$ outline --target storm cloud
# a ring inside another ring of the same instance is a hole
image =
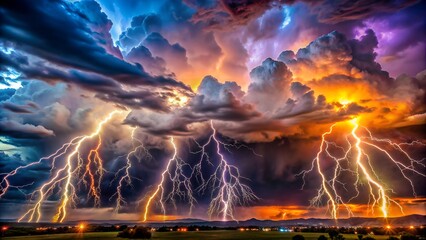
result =
[[[137,1],[123,1],[85,0],[73,2],[54,0],[16,0],[0,4],[0,171],[6,172],[49,155],[76,136],[88,134],[113,110],[121,111],[101,130],[102,146],[99,152],[104,161],[106,170],[102,190],[101,209],[87,209],[93,205],[93,199],[79,196],[76,212],[84,216],[106,217],[112,210],[117,177],[113,174],[125,170],[127,156],[133,167],[129,170],[133,185],[123,187],[123,195],[128,204],[119,211],[118,218],[128,219],[136,217],[140,197],[151,192],[174,150],[170,142],[173,137],[178,157],[184,161],[186,172],[204,154],[208,154],[213,164],[220,160],[215,144],[207,145],[205,153],[199,147],[209,142],[214,127],[215,137],[223,143],[223,157],[240,169],[241,176],[260,198],[253,208],[241,207],[239,216],[246,217],[253,211],[273,207],[275,212],[256,215],[276,219],[288,210],[291,217],[308,217],[308,199],[316,194],[315,176],[308,180],[305,191],[299,191],[303,181],[296,174],[311,167],[323,135],[334,123],[338,132],[355,119],[380,137],[408,143],[402,146],[421,159],[424,154],[415,144],[424,138],[423,130],[426,117],[426,66],[424,60],[424,22],[420,13],[426,4],[413,1],[279,1],[221,0],[147,1],[142,4]],[[48,179],[51,160],[12,177],[14,185],[27,185],[23,190],[14,188],[0,200],[1,206],[24,208],[23,193],[28,194],[39,186],[39,179]],[[210,196],[198,192],[195,216],[203,218]],[[181,199],[176,202],[177,209],[170,205],[166,209],[179,217],[186,215],[187,204]],[[410,191],[388,179],[395,187],[395,197],[410,197]],[[45,207],[51,213],[60,196],[54,192]],[[385,178],[397,169],[386,166],[379,174]],[[374,153],[371,163],[379,167],[382,154]],[[97,139],[91,139],[81,152],[86,152]],[[331,151],[339,152],[337,145],[344,143],[336,142]],[[58,160],[57,165],[63,167],[64,161]],[[425,196],[424,190],[419,190],[419,196]],[[211,165],[204,174],[212,172]],[[157,208],[153,214],[162,213]],[[6,213],[14,217],[17,213]]]

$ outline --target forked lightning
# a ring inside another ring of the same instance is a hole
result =
[[[378,208],[385,219],[389,216],[389,209],[391,204],[395,204],[403,214],[403,208],[398,202],[391,198],[393,191],[379,176],[377,169],[375,169],[373,162],[375,160],[371,153],[375,151],[381,152],[391,163],[399,169],[402,177],[410,184],[415,197],[416,193],[412,177],[406,173],[426,177],[423,172],[425,168],[424,159],[416,159],[408,154],[403,148],[404,145],[425,145],[417,141],[410,143],[403,143],[399,144],[387,139],[375,138],[367,128],[359,126],[358,119],[355,118],[342,124],[350,124],[351,130],[347,136],[346,142],[347,146],[343,147],[328,139],[338,124],[338,123],[333,124],[328,131],[323,134],[319,150],[313,161],[310,169],[301,172],[304,182],[302,188],[305,184],[305,178],[308,173],[316,170],[321,179],[321,184],[316,196],[311,201],[312,205],[317,206],[321,205],[321,201],[325,198],[332,218],[337,219],[339,216],[339,211],[342,206],[347,211],[350,216],[353,214],[349,204],[352,200],[360,196],[360,185],[367,184],[369,199],[368,203],[369,208],[369,212],[373,213]],[[354,195],[350,197],[344,197],[347,192],[342,193],[340,189],[345,189],[348,184],[352,184],[354,191]],[[353,182],[344,182],[346,174],[341,173],[350,173],[355,176]],[[332,171],[327,171],[326,163],[331,160],[334,165]],[[339,151],[343,152],[339,158],[337,152]],[[399,154],[400,160],[395,156]]]

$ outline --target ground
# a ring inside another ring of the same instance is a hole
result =
[[[291,240],[291,237],[299,233],[264,232],[250,232],[228,231],[201,231],[199,232],[154,232],[152,239],[157,240],[168,240],[172,239],[187,240],[268,240],[270,239]],[[62,240],[87,239],[91,240],[112,239],[123,239],[121,238],[117,238],[117,232],[100,232],[102,233],[66,234],[43,235],[37,236],[13,237],[3,238],[6,240],[14,240],[18,239],[27,240]],[[323,235],[328,236],[328,234],[320,233],[301,233],[304,235],[306,240],[317,240],[318,236]],[[358,240],[357,235],[349,234],[344,234],[345,240]],[[388,236],[373,236],[378,240],[384,240],[388,238]]]

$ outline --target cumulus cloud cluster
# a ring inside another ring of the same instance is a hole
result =
[[[170,95],[173,88],[190,93],[189,87],[169,76],[153,76],[146,72],[140,64],[132,64],[122,60],[119,50],[113,46],[109,33],[111,22],[100,11],[100,7],[96,2],[88,0],[74,4],[69,3],[44,1],[37,3],[31,1],[11,2],[2,6],[3,18],[1,32],[1,37],[6,48],[16,49],[11,53],[1,50],[2,69],[12,68],[21,73],[20,78],[29,79],[37,79],[49,82],[64,82],[78,85],[83,88],[97,93],[100,98],[125,106],[138,107],[145,107],[163,110],[167,108],[164,95]],[[36,22],[31,19],[41,19]]]
[[[377,39],[373,31],[369,30],[359,39],[348,39],[340,32],[332,32],[320,37],[295,53],[291,51],[283,51],[276,60],[268,58],[250,72],[250,83],[245,93],[236,82],[221,83],[210,75],[203,79],[195,95],[186,106],[177,109],[166,117],[159,114],[151,124],[138,124],[145,129],[155,128],[155,132],[174,134],[174,130],[179,129],[187,132],[191,129],[190,125],[212,119],[217,120],[223,131],[231,137],[248,141],[270,141],[279,136],[316,134],[308,131],[303,126],[341,121],[366,113],[366,125],[370,118],[375,119],[383,125],[392,125],[412,115],[425,112],[416,110],[424,103],[424,73],[417,78],[400,77],[396,79],[390,78],[388,73],[382,70],[376,59]],[[404,95],[396,100],[395,90]],[[407,87],[403,92],[398,90],[403,85]],[[157,124],[163,120],[172,124]],[[390,118],[386,120],[385,111]]]
[[[292,2],[265,1],[261,3],[246,1],[189,1],[158,5],[165,13],[146,12],[132,16],[129,23],[118,36],[115,44],[111,33],[114,24],[98,3],[93,0],[84,0],[73,3],[43,1],[39,3],[24,1],[20,4],[10,3],[3,5],[1,11],[12,17],[4,18],[1,34],[2,41],[0,54],[1,72],[16,72],[18,80],[41,80],[53,85],[65,95],[75,86],[74,99],[82,95],[81,105],[62,101],[63,96],[51,99],[49,103],[33,97],[19,97],[24,93],[10,89],[2,90],[1,119],[3,136],[24,137],[18,131],[26,132],[33,137],[48,137],[76,126],[64,123],[79,122],[71,118],[78,118],[93,110],[99,99],[110,105],[132,110],[123,123],[140,127],[149,133],[159,136],[175,135],[194,136],[207,120],[215,120],[223,133],[231,137],[248,141],[272,141],[275,137],[297,135],[311,136],[310,126],[347,119],[365,113],[376,125],[395,126],[402,122],[406,125],[419,123],[423,119],[424,109],[424,73],[415,77],[403,76],[394,79],[377,63],[379,40],[371,28],[352,39],[345,34],[334,31],[319,37],[297,51],[282,49],[276,59],[266,58],[243,76],[247,68],[244,63],[252,60],[246,45],[250,41],[272,38],[283,20],[290,17],[290,11],[281,11],[283,4],[296,4]],[[344,4],[331,6],[326,0],[324,4],[306,3],[322,22],[337,22],[364,18],[372,12],[358,14]],[[359,8],[375,8],[384,11],[405,7],[413,3],[370,3],[359,1]],[[54,112],[56,120],[44,121],[33,120],[42,111]],[[199,84],[195,93],[186,85],[175,78],[189,77]],[[231,33],[213,30],[226,25],[248,27]],[[170,106],[170,99],[189,99],[183,106]],[[208,73],[211,69],[213,74],[201,77],[197,70],[201,64]],[[342,9],[341,15],[326,13],[332,8]],[[213,69],[229,73],[225,79]],[[22,88],[27,89],[37,83],[30,83]],[[29,18],[43,19],[36,23]],[[243,83],[247,76],[249,83]]]
[[[355,20],[365,18],[373,14],[380,12],[387,12],[401,9],[411,5],[417,2],[416,0],[404,1],[375,1],[363,0],[354,2],[349,0],[336,2],[331,0],[312,1],[310,0],[271,0],[263,1],[241,0],[215,0],[207,1],[187,0],[186,2],[191,6],[197,9],[196,13],[193,17],[193,21],[198,21],[202,22],[208,26],[214,28],[223,28],[235,25],[245,25],[251,20],[260,16],[266,11],[277,6],[294,4],[297,2],[303,2],[311,5],[313,12],[318,15],[318,19],[322,22],[331,23],[337,23],[350,20]]]
[[[401,88],[401,81],[410,81],[414,97],[408,104],[412,110],[421,104],[425,93],[416,88],[422,85],[422,79],[403,80],[390,78],[376,61],[378,41],[374,31],[370,29],[357,39],[348,39],[345,35],[335,31],[318,38],[296,52],[289,50],[283,51],[276,59],[268,58],[249,72],[250,81],[245,93],[236,81],[227,81],[223,83],[211,76],[204,77],[194,95],[187,86],[170,77],[173,72],[189,68],[186,49],[177,43],[172,44],[160,33],[163,28],[162,20],[157,14],[147,14],[134,17],[129,26],[119,37],[118,45],[126,51],[123,60],[119,50],[112,44],[110,35],[111,23],[95,1],[86,0],[78,3],[79,9],[65,3],[50,6],[64,15],[63,23],[74,27],[71,32],[45,37],[45,31],[34,27],[29,20],[23,28],[31,39],[42,39],[54,47],[49,51],[37,41],[30,41],[10,29],[16,27],[12,21],[6,22],[10,26],[4,30],[4,37],[14,46],[22,45],[19,51],[0,52],[4,68],[12,68],[22,73],[24,78],[43,80],[50,83],[61,82],[77,85],[102,100],[130,108],[134,111],[127,117],[126,124],[139,126],[150,133],[165,135],[190,135],[195,128],[193,124],[201,123],[211,119],[219,121],[225,132],[233,137],[250,141],[265,140],[269,141],[278,136],[297,134],[306,134],[301,126],[318,122],[325,123],[348,118],[364,113],[391,111],[399,114],[399,119],[408,117],[412,111],[402,112],[392,104],[381,106],[371,103],[384,98],[392,99],[396,89]],[[27,13],[33,12],[41,18],[53,20],[45,23],[47,29],[58,31],[64,29],[53,23],[57,17],[39,5],[28,3]],[[176,95],[190,97],[188,103],[172,110],[166,101]],[[18,6],[12,4],[4,7],[5,11],[25,20],[26,15],[18,15]],[[21,107],[3,103],[2,108],[17,111],[26,111]],[[370,98],[359,99],[362,90],[371,94]],[[329,94],[337,89],[343,96]],[[347,106],[342,106],[341,101],[350,101]],[[72,41],[79,36],[83,41]],[[67,6],[69,13],[61,6]],[[99,41],[104,38],[110,40]]]

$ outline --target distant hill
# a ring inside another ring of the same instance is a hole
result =
[[[356,217],[344,219],[340,219],[336,221],[332,219],[325,219],[315,218],[301,219],[281,220],[277,221],[269,220],[260,220],[253,218],[248,220],[236,222],[232,221],[222,222],[224,221],[209,221],[193,219],[186,219],[162,222],[151,222],[150,225],[157,226],[172,226],[181,224],[186,225],[190,224],[195,225],[204,225],[222,227],[254,226],[261,226],[259,227],[268,226],[342,226],[346,227],[353,226],[364,226],[377,227],[389,224],[395,226],[426,225],[426,215],[409,215],[407,216],[386,219],[382,218],[372,218]]]
[[[199,219],[191,219],[191,218],[159,222],[150,222],[145,224],[155,227],[165,226],[188,225],[213,226],[220,227],[258,226],[262,227],[271,226],[340,226],[344,227],[355,226],[359,226],[380,227],[388,224],[395,226],[426,225],[426,215],[409,215],[407,216],[386,219],[382,218],[375,218],[355,217],[344,219],[339,219],[337,222],[332,219],[311,218],[305,219],[295,219],[274,221],[272,220],[259,220],[254,218],[247,220],[237,222],[235,221],[210,221]],[[84,222],[102,225],[129,225],[144,224],[136,221],[102,220],[84,220]],[[0,220],[0,222],[9,222],[10,225],[30,226],[49,225],[77,225],[80,221],[71,221],[61,224],[41,223],[37,224],[29,223],[12,223],[15,221],[9,220]]]

